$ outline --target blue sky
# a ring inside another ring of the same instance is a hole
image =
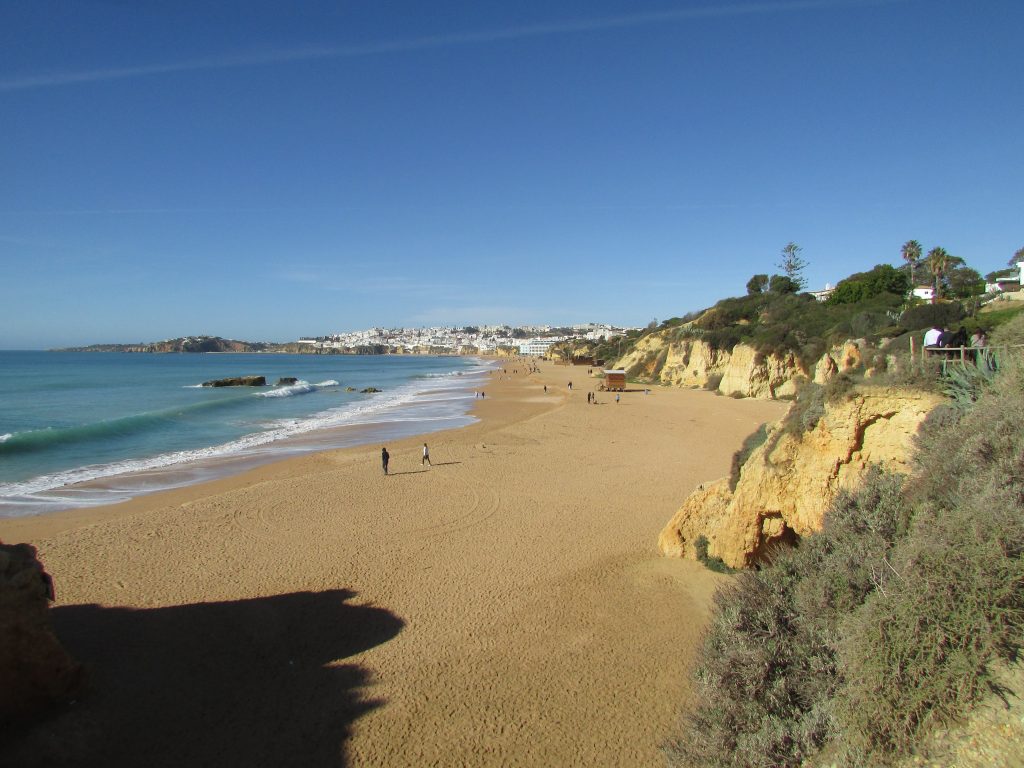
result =
[[[1024,138],[1023,2],[991,0],[643,0],[419,2],[410,1],[0,0],[0,349],[148,340],[194,333],[267,341],[374,326],[605,321],[633,325],[682,314],[742,292],[751,274],[774,271],[786,242],[802,245],[812,289],[883,262],[899,263],[899,247],[909,238],[944,247],[983,273],[1001,267],[1024,242]]]

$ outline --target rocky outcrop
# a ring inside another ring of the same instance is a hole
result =
[[[615,363],[615,367],[627,369],[631,378],[638,378],[665,384],[717,390],[726,395],[772,399],[794,395],[798,382],[813,378],[793,353],[762,356],[752,347],[742,344],[737,345],[730,351],[715,349],[700,339],[688,338],[669,340],[662,334],[652,334],[641,339],[630,353]]]
[[[54,704],[71,698],[81,688],[81,669],[59,643],[51,627],[48,604],[53,598],[52,582],[37,559],[35,548],[27,544],[7,545],[0,543],[0,722],[32,717]]]
[[[266,386],[266,380],[264,376],[244,376],[240,377],[233,377],[207,381],[202,383],[202,387],[224,387],[247,386]]]
[[[275,386],[290,386],[296,384],[298,380],[296,377],[280,377],[277,381]]]
[[[613,367],[627,370],[628,378],[669,385],[716,390],[724,395],[768,399],[793,397],[802,382],[826,383],[840,373],[858,369],[863,366],[866,341],[853,339],[825,353],[810,369],[793,353],[763,355],[747,344],[738,344],[731,350],[716,349],[698,338],[676,338],[672,329],[642,337],[629,353],[615,362]]]
[[[892,471],[907,472],[913,437],[928,412],[944,400],[937,394],[866,385],[858,388],[836,401],[826,403],[814,426],[801,433],[785,429],[782,421],[769,428],[765,443],[753,452],[742,468],[733,491],[728,477],[695,490],[660,534],[659,547],[664,555],[695,558],[694,542],[702,535],[709,540],[708,556],[719,557],[734,568],[755,565],[771,546],[780,542],[791,542],[821,529],[825,511],[840,490],[857,486],[871,464],[879,464]]]
[[[383,391],[375,387],[367,387],[359,391],[364,394],[372,393],[378,393]]]

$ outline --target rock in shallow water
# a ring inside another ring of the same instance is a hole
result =
[[[266,380],[264,376],[243,376],[239,377],[233,377],[207,381],[202,383],[202,387],[218,387],[241,386],[266,386]]]

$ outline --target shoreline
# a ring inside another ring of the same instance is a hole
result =
[[[472,404],[460,405],[445,415],[431,414],[431,402],[469,400],[469,392],[488,380],[494,364],[477,356],[478,369],[429,376],[419,382],[413,378],[395,391],[376,396],[383,400],[368,400],[344,412],[340,420],[329,410],[304,415],[300,427],[280,426],[238,436],[224,443],[155,453],[57,470],[0,485],[0,520],[123,503],[136,497],[211,481],[295,456],[367,444],[383,439],[398,439],[469,426],[474,420]]]
[[[227,765],[267,764],[267,755],[313,765],[661,765],[659,743],[670,735],[687,693],[687,672],[720,577],[689,561],[661,559],[656,553],[656,534],[696,485],[727,474],[732,453],[761,422],[781,416],[784,404],[716,397],[708,392],[657,387],[588,405],[586,395],[595,385],[583,368],[542,363],[540,375],[489,375],[486,399],[473,404],[478,423],[428,436],[433,467],[420,466],[420,436],[388,442],[393,476],[383,477],[376,443],[288,458],[235,476],[135,499],[115,506],[0,520],[0,540],[32,542],[56,584],[55,626],[69,651],[88,666],[98,684],[76,706],[1,755],[60,765],[102,754],[111,765],[131,765],[143,754],[164,756],[156,764],[207,763],[228,754]],[[159,692],[180,685],[188,687],[197,705],[187,712]],[[231,665],[244,659],[244,675]]]

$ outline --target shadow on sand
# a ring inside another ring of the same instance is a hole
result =
[[[387,609],[345,604],[355,593],[343,589],[316,593],[304,592],[257,599],[150,609],[105,608],[97,605],[60,606],[52,611],[56,633],[72,655],[85,665],[91,681],[81,700],[4,747],[0,739],[0,764],[28,766],[305,766],[339,768],[346,764],[344,745],[354,720],[385,702],[364,696],[363,690],[371,681],[368,671],[355,664],[331,663],[395,638],[404,623]]]

